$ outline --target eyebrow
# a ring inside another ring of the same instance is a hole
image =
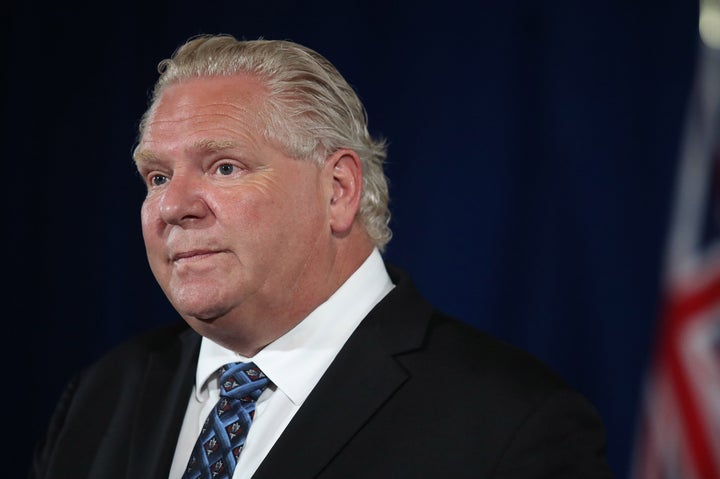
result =
[[[221,151],[238,147],[238,143],[233,140],[202,139],[196,142],[192,145],[190,149],[194,151],[207,152],[214,152]]]
[[[153,152],[149,150],[139,150],[133,153],[133,159],[137,167],[141,164],[150,164],[154,163],[158,161],[157,155]]]
[[[231,140],[202,139],[192,144],[189,149],[195,152],[210,153],[222,151],[230,149],[236,148],[240,145],[236,141]],[[145,164],[152,164],[160,161],[160,156],[151,150],[138,150],[133,156],[136,165]]]

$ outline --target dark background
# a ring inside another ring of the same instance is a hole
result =
[[[145,190],[134,171],[130,153],[158,63],[192,34],[228,32],[242,38],[285,38],[308,45],[328,57],[357,89],[369,112],[371,131],[390,140],[388,172],[391,188],[394,238],[385,257],[411,273],[422,292],[439,307],[543,358],[596,405],[607,427],[609,460],[618,478],[627,477],[642,385],[658,317],[659,284],[684,112],[695,60],[698,6],[690,1],[435,1],[289,1],[61,2],[12,0],[2,8],[3,211],[6,294],[5,331],[7,421],[24,456],[2,475],[24,477],[32,445],[44,428],[57,398],[72,373],[124,338],[177,318],[153,279],[145,259],[138,213]]]

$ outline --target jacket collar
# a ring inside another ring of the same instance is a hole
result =
[[[366,317],[350,338],[285,430],[256,472],[253,479],[270,479],[280,477],[313,477],[327,465],[338,452],[344,448],[349,440],[367,421],[401,386],[408,378],[406,371],[394,357],[401,354],[421,347],[433,309],[419,294],[406,274],[388,265],[388,271],[396,286]]]

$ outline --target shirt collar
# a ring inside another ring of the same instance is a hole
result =
[[[303,402],[354,330],[371,309],[394,287],[388,275],[379,251],[375,248],[365,261],[328,300],[321,304],[296,326],[285,334],[268,345],[252,358],[242,356],[217,344],[207,338],[202,338],[196,374],[196,394],[199,400],[206,395],[206,383],[221,366],[229,362],[252,361],[267,375],[277,388],[284,392],[297,407]]]

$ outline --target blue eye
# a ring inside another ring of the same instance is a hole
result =
[[[159,175],[153,175],[150,179],[151,182],[153,186],[159,186],[165,184],[168,180],[167,176],[157,174]]]
[[[218,170],[219,174],[224,175],[231,175],[235,170],[235,166],[231,164],[225,164],[219,165]]]

